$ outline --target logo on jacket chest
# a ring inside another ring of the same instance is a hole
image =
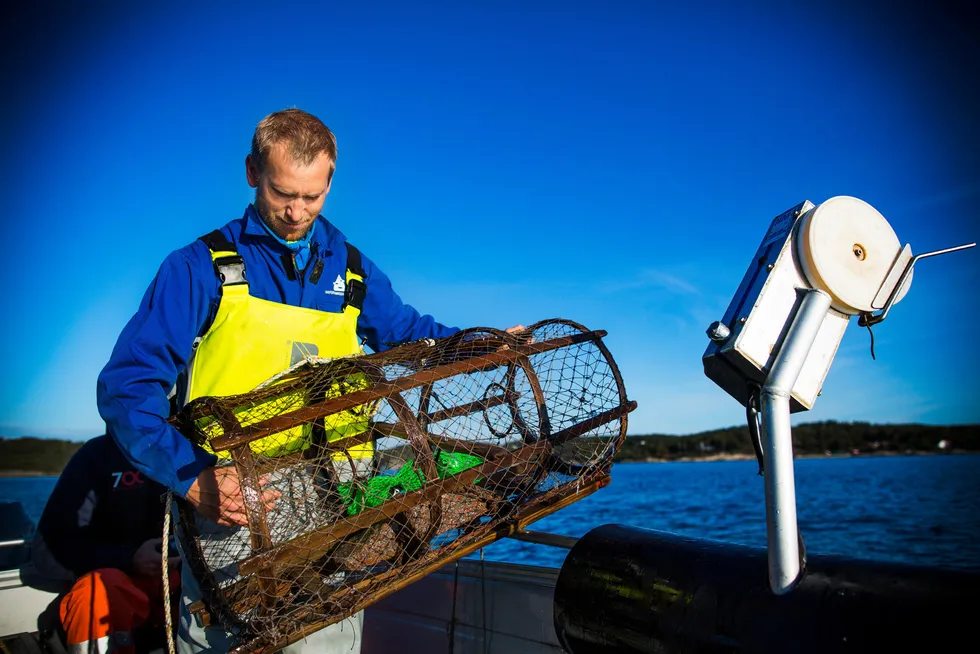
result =
[[[110,473],[115,480],[113,484],[113,488],[130,488],[136,486],[140,486],[144,484],[144,480],[139,472],[130,470],[131,471],[117,472]]]
[[[338,275],[336,279],[333,283],[332,290],[328,289],[324,291],[327,294],[340,296],[344,296],[346,285],[344,280],[341,275]]]

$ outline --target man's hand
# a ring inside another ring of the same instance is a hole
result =
[[[234,466],[208,467],[201,472],[188,491],[186,498],[202,516],[219,524],[228,526],[248,524],[238,473]],[[262,497],[267,511],[272,509],[276,500],[281,494],[276,490],[262,490]],[[268,483],[268,476],[259,477],[260,488]]]
[[[520,324],[508,328],[504,331],[508,334],[516,335],[519,343],[523,345],[529,344],[534,342],[533,335],[529,333],[523,336],[521,335],[526,331],[526,327]],[[508,345],[504,344],[500,349],[509,349]]]
[[[144,576],[160,576],[162,568],[162,538],[156,538],[145,541],[132,556],[132,566],[135,573]],[[176,566],[180,561],[179,556],[168,556],[168,566]]]

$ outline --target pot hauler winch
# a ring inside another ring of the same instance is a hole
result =
[[[770,580],[772,591],[778,595],[789,591],[801,576],[804,549],[797,527],[790,412],[812,409],[851,317],[857,314],[860,325],[869,327],[884,320],[893,305],[903,298],[911,284],[913,268],[917,260],[975,246],[969,244],[913,256],[910,245],[903,246],[885,218],[870,205],[854,197],[834,196],[816,207],[808,200],[773,219],[722,320],[714,323],[706,330],[711,342],[703,356],[705,375],[744,405],[765,482]]]
[[[892,306],[908,292],[914,264],[923,258],[970,247],[974,244],[912,256],[910,246],[903,247],[883,216],[860,199],[841,196],[816,206],[807,201],[774,218],[722,320],[708,327],[711,343],[702,358],[706,375],[745,406],[765,481],[768,550],[620,525],[600,525],[578,540],[564,561],[555,589],[554,621],[558,639],[568,654],[620,652],[698,652],[809,653],[883,651],[946,651],[961,648],[960,643],[973,638],[976,598],[980,592],[980,573],[822,555],[806,556],[797,525],[790,412],[812,408],[852,315],[868,328],[886,318]]]

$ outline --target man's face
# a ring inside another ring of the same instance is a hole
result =
[[[323,206],[330,187],[331,162],[325,154],[320,154],[316,160],[308,165],[293,161],[286,146],[278,144],[270,150],[264,169],[259,169],[256,162],[250,155],[246,157],[246,173],[249,185],[256,189],[255,207],[266,225],[279,237],[289,241],[299,240],[309,231]]]

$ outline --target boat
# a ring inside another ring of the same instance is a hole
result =
[[[569,550],[560,569],[467,559],[451,561],[372,603],[366,608],[362,651],[371,654],[397,650],[467,652],[762,652],[956,651],[972,640],[972,622],[980,595],[980,574],[968,571],[824,556],[808,552],[796,522],[790,413],[812,408],[848,323],[855,315],[863,326],[879,325],[908,291],[914,265],[924,258],[968,248],[975,243],[912,256],[876,210],[856,198],[841,196],[819,204],[801,203],[773,219],[725,315],[706,330],[710,342],[702,360],[706,375],[745,407],[766,487],[767,548],[755,548],[615,524],[599,526],[578,539],[533,531],[519,523],[502,536]],[[56,595],[33,584],[29,562],[0,574],[0,605],[17,607],[0,618],[0,634],[11,651],[38,651],[36,612]],[[28,539],[9,538],[0,547],[24,548]]]

